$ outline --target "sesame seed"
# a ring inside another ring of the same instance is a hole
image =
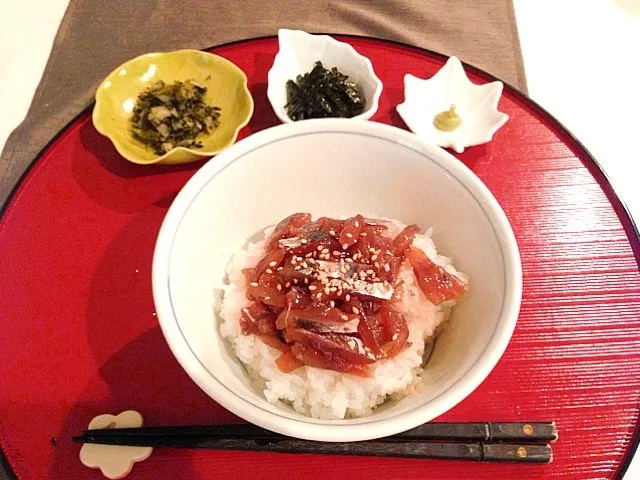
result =
[[[270,269],[266,269],[265,271],[267,274],[271,274],[274,272]]]
[[[291,260],[291,264],[293,265],[296,265],[297,261],[295,257]]]
[[[302,267],[298,265],[297,264],[294,268],[294,271],[299,271]]]
[[[275,261],[271,261],[269,264],[270,267],[275,267],[277,264],[277,262]]]
[[[350,301],[351,297],[348,293],[345,297],[345,301],[348,301],[346,302]]]
[[[350,319],[349,318],[347,315],[341,315],[341,319],[346,321]]]
[[[361,237],[366,237],[367,235],[367,233],[365,232],[363,232],[361,233],[360,234]]]
[[[282,286],[281,284],[277,284],[276,288],[277,288],[278,291],[281,291],[282,290]]]
[[[349,233],[347,233],[346,236],[348,238],[353,238],[353,234]]]
[[[304,260],[303,257],[299,256],[297,258],[296,256],[296,260],[299,262],[302,262]]]
[[[374,255],[371,256],[371,260],[373,261],[377,260],[378,256],[374,254]]]
[[[369,250],[370,253],[375,253],[376,250],[372,247],[370,247]]]
[[[392,337],[393,342],[394,341],[398,339],[398,333],[394,333]]]
[[[267,296],[263,298],[265,299],[263,300],[268,300],[272,297],[269,296]]]
[[[310,258],[312,257],[312,253],[310,252],[311,253],[307,253],[305,256],[305,258]]]
[[[321,245],[320,244],[317,248],[318,251],[322,251],[324,248],[325,247]]]
[[[308,284],[309,282],[308,278],[305,278],[304,281],[305,284]]]
[[[250,286],[254,287],[258,287],[259,284],[257,282],[253,282],[249,284],[251,285]]]
[[[357,307],[353,307],[352,310],[354,314],[359,315],[360,311]]]
[[[341,256],[341,252],[337,251],[334,251],[332,252],[334,256]]]
[[[302,263],[302,267],[305,269],[309,268],[308,267],[308,265],[306,261]]]
[[[354,226],[357,228],[361,227],[360,226],[359,222],[357,220],[354,222]]]
[[[298,279],[293,279],[294,284],[298,284]]]
[[[390,270],[391,269],[389,264],[385,264],[384,267],[385,271],[389,272]]]
[[[279,267],[278,266],[277,271],[282,271],[283,269],[283,267]]]
[[[343,250],[347,250],[349,246],[349,244],[347,243],[346,243],[342,244],[342,246]]]
[[[301,245],[302,244],[306,244],[307,242],[307,240],[303,238],[303,239],[300,240]]]
[[[322,292],[319,292],[316,296],[316,298],[320,299],[322,296]]]
[[[322,254],[326,254],[329,253],[329,249],[328,248],[324,248],[321,252]]]
[[[338,290],[337,287],[330,287],[330,289],[329,289],[331,293],[333,293],[337,291]]]
[[[354,260],[351,258],[346,258],[345,261],[349,263],[353,263]]]
[[[329,288],[328,286],[324,288],[324,293],[327,295],[329,295],[331,292],[330,286]]]
[[[378,262],[375,262],[374,265],[376,268],[380,268],[380,266]]]
[[[336,236],[336,233],[333,229],[329,231],[330,235],[335,236]]]
[[[373,275],[374,273],[375,272],[371,269],[367,269],[369,270],[366,270],[366,274],[369,275]]]
[[[316,290],[317,288],[317,286],[313,285],[311,285],[308,287],[310,291]]]
[[[337,296],[342,296],[343,292],[342,290],[338,290],[337,292]]]
[[[286,288],[292,287],[291,286],[291,282],[286,282],[285,287]]]

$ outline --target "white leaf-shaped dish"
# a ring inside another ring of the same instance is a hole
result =
[[[279,29],[278,33],[279,51],[274,60],[273,66],[268,73],[268,84],[267,95],[274,111],[280,120],[285,123],[294,122],[288,117],[285,108],[287,102],[286,85],[287,80],[295,80],[298,75],[311,71],[317,61],[321,61],[324,67],[328,69],[335,67],[342,73],[348,75],[350,79],[360,86],[366,102],[364,112],[351,119],[369,120],[378,109],[378,105],[383,86],[381,81],[375,74],[371,61],[366,57],[361,55],[349,44],[338,41],[327,35],[314,35],[298,30]]]
[[[405,101],[395,108],[409,128],[417,135],[425,140],[438,146],[451,148],[461,154],[466,147],[478,145],[489,142],[495,133],[509,118],[507,114],[498,111],[497,107],[503,88],[502,82],[496,81],[482,85],[473,84],[467,76],[459,59],[453,55],[433,77],[424,80],[407,73],[404,78],[405,91]],[[456,112],[462,120],[461,126],[452,131],[442,131],[435,127],[433,121],[435,116],[449,109],[451,105],[455,105]]]

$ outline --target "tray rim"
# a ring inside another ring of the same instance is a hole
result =
[[[631,232],[627,232],[628,238],[633,234],[637,243],[637,249],[631,244],[632,252],[640,268],[640,230],[631,213],[627,204],[612,183],[609,176],[597,160],[580,140],[558,119],[527,94],[511,84],[480,68],[466,62],[461,61],[464,68],[474,73],[487,78],[492,81],[500,81],[509,92],[535,108],[539,112],[563,131],[589,159],[602,177],[606,195],[608,190],[619,204],[620,212],[615,212],[620,219],[621,213],[629,223]],[[19,190],[30,174],[32,170],[54,143],[61,137],[82,117],[89,113],[95,104],[93,100],[64,125],[43,147],[30,162],[11,189],[0,207],[0,222],[1,222]],[[365,35],[320,32],[308,32],[314,34],[335,36],[346,39],[367,40],[394,45],[446,61],[450,56],[425,48],[413,45],[400,41]],[[640,415],[632,432],[632,439],[613,480],[622,480],[640,446]],[[256,41],[277,39],[277,34],[272,34],[237,40],[207,47],[201,50],[208,52],[215,49],[219,49]],[[0,477],[4,476],[9,480],[19,480],[2,448],[2,440],[0,437]],[[611,201],[610,195],[606,196]]]

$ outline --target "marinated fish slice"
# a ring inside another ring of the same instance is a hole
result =
[[[355,319],[344,322],[320,322],[310,319],[296,318],[293,323],[297,326],[304,329],[322,333],[336,333],[349,334],[358,332],[359,319]]]
[[[306,268],[301,268],[298,273],[308,276],[314,276],[320,271],[329,278],[340,280],[341,286],[343,290],[382,299],[388,300],[392,298],[394,291],[394,287],[387,282],[369,282],[364,280],[352,278],[354,273],[367,270],[369,266],[363,264],[349,263],[342,264],[337,262],[332,262],[317,260],[314,263]]]

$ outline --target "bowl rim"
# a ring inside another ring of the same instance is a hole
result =
[[[226,409],[252,423],[282,434],[303,439],[338,442],[367,440],[396,434],[427,422],[451,409],[476,389],[486,378],[503,355],[513,334],[519,313],[522,291],[522,268],[518,245],[506,215],[498,202],[483,182],[463,163],[439,147],[428,144],[410,132],[375,122],[352,122],[347,119],[316,119],[307,121],[284,124],[264,130],[242,140],[202,167],[186,184],[176,197],[165,218],[159,232],[153,257],[152,272],[153,295],[158,319],[166,341],[181,366],[201,389]],[[345,421],[307,421],[287,417],[266,411],[234,393],[207,370],[191,349],[182,333],[172,308],[169,285],[169,262],[175,233],[183,217],[198,194],[215,175],[242,156],[275,140],[281,140],[300,133],[361,133],[393,141],[431,158],[470,190],[492,223],[499,241],[506,273],[505,292],[500,319],[481,356],[482,361],[477,361],[453,384],[442,394],[429,402],[386,419],[376,419],[362,423],[344,423]]]
[[[272,108],[277,117],[284,123],[296,123],[286,113],[283,105],[277,106],[276,102],[272,95],[276,88],[272,81],[275,77],[277,70],[278,60],[283,58],[282,50],[283,34],[288,35],[299,35],[308,40],[315,38],[324,40],[336,48],[343,48],[355,57],[363,60],[366,67],[367,73],[375,83],[376,87],[371,102],[371,106],[360,114],[346,120],[369,120],[377,111],[379,107],[379,102],[384,86],[382,81],[376,74],[371,61],[368,57],[359,53],[352,45],[347,42],[340,41],[328,34],[315,34],[297,29],[278,29],[278,51],[275,56],[273,63],[267,74],[267,97]]]
[[[143,165],[149,165],[163,162],[177,152],[185,152],[198,157],[210,157],[218,154],[235,143],[240,130],[249,123],[253,115],[255,106],[254,101],[248,86],[248,78],[245,72],[232,62],[224,57],[209,52],[193,49],[181,49],[169,51],[144,53],[128,60],[112,70],[102,81],[97,88],[94,97],[94,104],[92,114],[92,122],[97,131],[110,140],[120,155],[132,163]],[[122,69],[143,59],[164,56],[188,56],[191,55],[198,55],[215,58],[219,62],[228,64],[242,80],[243,91],[248,102],[249,109],[246,118],[238,124],[226,145],[214,150],[207,151],[182,147],[176,147],[164,154],[147,161],[142,160],[124,151],[119,141],[104,126],[99,117],[100,95],[105,84]]]

